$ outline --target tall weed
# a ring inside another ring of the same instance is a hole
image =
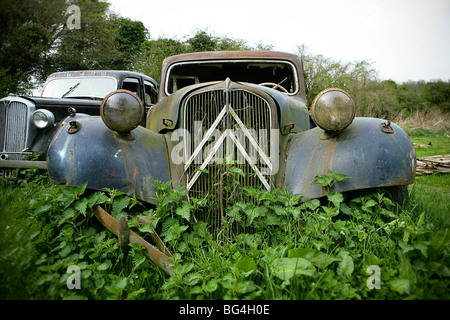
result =
[[[1,283],[0,296],[4,299],[449,299],[449,229],[443,228],[437,232],[425,213],[412,212],[395,204],[384,193],[375,193],[346,200],[341,193],[331,193],[323,200],[302,201],[302,196],[283,190],[269,191],[247,187],[241,187],[248,200],[230,204],[225,208],[220,233],[209,229],[207,222],[195,222],[192,218],[197,207],[204,205],[201,198],[187,203],[184,189],[170,189],[169,184],[156,183],[158,206],[150,207],[115,190],[100,192],[88,192],[85,185],[76,188],[50,185],[44,178],[37,182],[27,181],[18,189],[2,181],[1,210],[7,213],[0,230]],[[172,253],[173,277],[169,276],[148,261],[136,245],[132,245],[126,258],[119,249],[118,239],[95,220],[89,208],[99,203],[115,217],[125,215],[130,226],[150,242],[150,231],[156,230]],[[327,176],[318,176],[316,182],[326,187],[346,178],[330,171]],[[80,271],[80,288],[71,288],[71,265]],[[140,224],[137,217],[141,214],[154,217],[151,225]],[[241,226],[243,231],[238,234],[232,233],[233,224]]]
[[[441,132],[450,132],[450,114],[441,110],[437,108],[432,108],[423,110],[422,109],[409,112],[405,109],[396,116],[393,120],[395,123],[409,132],[414,131],[417,133],[423,130],[429,134],[433,134]]]

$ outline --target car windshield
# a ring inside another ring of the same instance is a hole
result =
[[[98,98],[102,99],[109,93],[117,89],[117,83],[114,78],[106,77],[69,77],[65,78],[61,78],[53,79],[47,82],[42,93],[42,97],[65,98]]]
[[[232,60],[230,61],[184,62],[171,66],[166,79],[166,93],[170,94],[181,88],[197,83],[213,81],[220,81],[229,78],[234,81],[248,82],[258,84],[267,82],[281,84],[291,94],[297,93],[298,87],[298,83],[297,74],[294,66],[290,63],[281,61]]]

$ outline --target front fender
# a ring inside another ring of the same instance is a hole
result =
[[[99,190],[105,188],[116,189],[130,195],[135,194],[138,199],[152,203],[156,203],[154,196],[156,192],[154,185],[155,180],[166,182],[170,180],[170,175],[166,143],[163,136],[148,130],[140,126],[135,129],[127,136],[121,136],[117,133],[107,128],[99,116],[78,115],[65,119],[66,123],[55,136],[50,145],[47,156],[48,174],[53,183],[74,186],[78,186],[87,182],[90,189]],[[76,121],[79,129],[77,133],[69,133],[69,121]]]
[[[362,189],[400,185],[406,185],[414,183],[416,163],[415,151],[411,141],[403,129],[391,122],[393,133],[386,133],[381,130],[381,125],[387,121],[381,119],[369,118],[355,118],[352,124],[335,137],[327,137],[322,129],[316,128],[294,135],[291,141],[287,155],[285,173],[285,187],[294,193],[303,195],[305,200],[325,196],[328,192],[321,185],[312,184],[317,174],[327,174],[327,169],[347,175],[351,178],[334,184],[330,191],[343,192]]]

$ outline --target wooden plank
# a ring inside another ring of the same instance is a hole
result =
[[[416,176],[417,175],[432,174],[436,172],[443,173],[450,173],[450,155],[435,155],[437,156],[432,156],[424,158],[418,159],[417,160]]]

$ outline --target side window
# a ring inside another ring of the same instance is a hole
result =
[[[134,93],[139,97],[141,97],[139,90],[139,79],[129,77],[123,80],[122,90],[123,89],[128,90]]]
[[[155,87],[150,81],[146,80],[144,80],[145,98],[145,102],[143,103],[147,106],[150,106],[156,103],[157,101],[157,91]]]

